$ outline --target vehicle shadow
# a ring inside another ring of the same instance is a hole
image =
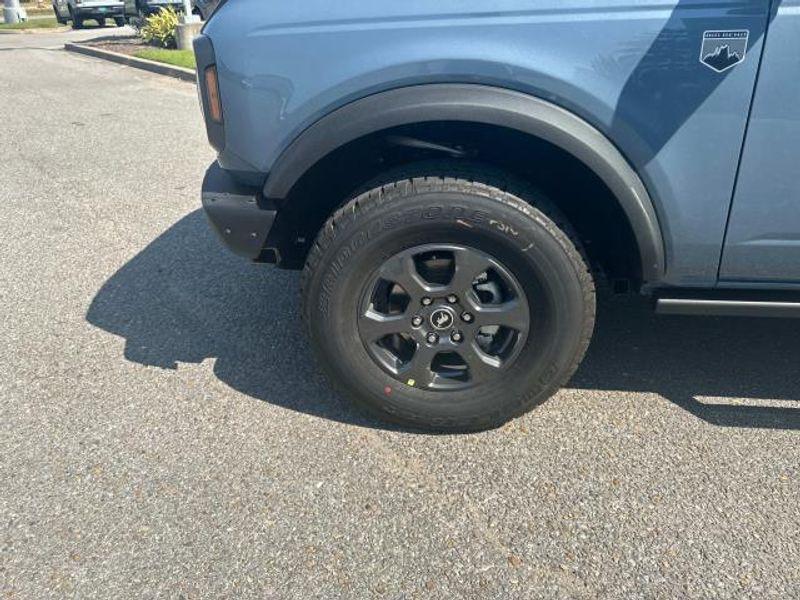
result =
[[[298,274],[250,264],[226,252],[212,234],[200,209],[183,218],[117,271],[98,291],[85,317],[91,324],[125,339],[124,358],[140,364],[175,369],[179,363],[196,363],[215,358],[214,373],[221,381],[248,396],[296,411],[368,427],[385,427],[355,411],[347,401],[331,391],[312,359],[298,314]],[[722,404],[713,399],[726,397],[798,401],[797,357],[800,349],[800,321],[712,319],[654,316],[647,301],[638,297],[602,298],[597,332],[585,362],[570,384],[571,388],[652,392],[660,395],[711,424],[743,427],[800,428],[800,406],[777,407]]]
[[[654,314],[652,301],[639,297],[607,297],[600,299],[595,337],[583,364],[569,384],[571,388],[655,393],[710,424],[721,426],[781,429],[800,429],[800,377],[797,362],[800,352],[800,320],[785,319],[661,316]]]
[[[115,273],[102,287],[93,300],[86,317],[91,324],[125,339],[125,358],[136,363],[175,370],[179,363],[200,363],[209,358],[215,359],[214,373],[222,382],[254,398],[290,409],[338,421],[368,425],[372,424],[331,390],[315,365],[298,314],[299,278],[297,273],[252,264],[227,252],[212,232],[201,210],[197,210],[179,221]]]

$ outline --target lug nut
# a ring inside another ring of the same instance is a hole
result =
[[[412,319],[412,325],[415,327],[419,327],[421,326],[423,322],[423,318],[420,316],[414,316]]]
[[[425,306],[430,306],[432,303],[432,299],[429,297],[423,297],[421,301],[422,305]]]
[[[437,344],[439,340],[439,336],[435,333],[429,333],[426,338],[428,343],[431,344]]]
[[[453,304],[457,303],[458,301],[458,297],[454,294],[449,294],[446,299],[448,303]]]
[[[474,317],[471,313],[467,312],[463,312],[461,316],[462,320],[467,323],[470,323],[474,321]]]
[[[460,331],[456,331],[452,332],[451,337],[452,342],[457,343],[461,343],[463,340],[463,335]]]

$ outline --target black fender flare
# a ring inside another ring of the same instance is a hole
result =
[[[277,200],[286,198],[294,185],[310,168],[331,152],[345,144],[370,134],[393,127],[429,121],[455,121],[480,123],[514,129],[545,140],[561,148],[587,165],[609,188],[616,197],[630,224],[639,249],[643,282],[652,283],[663,278],[665,270],[665,247],[654,204],[642,180],[614,144],[601,132],[582,118],[559,106],[527,94],[502,88],[470,84],[426,84],[395,89],[362,98],[333,111],[306,129],[282,153],[271,170],[263,191],[266,198]]]

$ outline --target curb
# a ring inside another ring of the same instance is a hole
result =
[[[135,57],[119,53],[74,43],[66,43],[64,47],[66,50],[118,63],[186,81],[196,82],[196,74],[194,70],[175,66]]]
[[[61,26],[63,27],[45,28],[15,29],[0,29],[0,35],[5,34],[35,34],[58,33],[66,32],[71,30],[71,27],[67,26]]]

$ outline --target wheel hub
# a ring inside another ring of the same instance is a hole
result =
[[[439,331],[447,330],[452,328],[456,321],[455,312],[448,306],[441,307],[438,307],[431,312],[429,319],[430,325],[435,329]]]

